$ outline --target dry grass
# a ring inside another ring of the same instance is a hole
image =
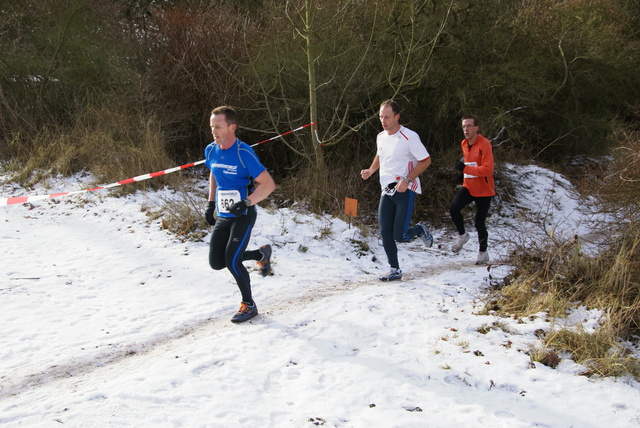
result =
[[[174,166],[164,150],[164,139],[159,124],[153,119],[144,119],[141,112],[132,112],[117,106],[104,105],[100,107],[90,107],[81,114],[70,128],[62,131],[43,131],[35,138],[27,142],[14,141],[14,146],[19,146],[23,149],[14,157],[14,169],[18,173],[13,179],[28,187],[49,177],[59,175],[68,176],[81,170],[90,171],[101,184],[118,181],[135,176],[165,169]],[[166,176],[154,180],[154,184],[166,184],[172,181],[174,177]],[[131,190],[122,188],[123,193]]]
[[[589,368],[585,373],[590,375],[617,376],[627,373],[637,377],[640,373],[638,360],[632,357],[621,343],[621,339],[637,341],[640,330],[640,231],[634,223],[634,227],[618,238],[611,246],[595,256],[588,256],[581,252],[579,243],[573,242],[539,248],[522,248],[513,255],[510,263],[518,267],[504,280],[503,287],[493,294],[487,309],[506,315],[528,316],[544,311],[552,318],[563,318],[578,303],[588,308],[596,308],[605,312],[601,327],[593,334],[581,331],[563,329],[545,334],[544,349],[531,359],[542,361],[547,349],[565,351],[572,355],[574,360]]]
[[[572,331],[564,329],[554,332],[546,337],[544,343],[547,348],[567,350],[575,362],[585,366],[586,370],[583,374],[589,376],[617,377],[630,374],[638,379],[640,372],[640,362],[630,354],[628,350],[621,346],[617,340],[615,333],[604,327],[592,334],[582,331]]]
[[[577,304],[601,310],[605,314],[600,327],[592,334],[576,329],[562,329],[545,334],[542,348],[532,352],[532,360],[545,362],[550,352],[568,352],[576,362],[586,365],[585,375],[618,376],[629,374],[640,380],[640,364],[622,344],[622,340],[637,343],[640,336],[640,219],[637,215],[636,205],[640,197],[640,167],[640,133],[627,133],[606,178],[593,193],[599,195],[603,206],[610,212],[618,215],[617,221],[603,226],[597,233],[606,238],[597,254],[585,254],[579,242],[573,239],[564,241],[550,235],[544,242],[518,245],[508,262],[515,267],[488,299],[486,310],[506,315],[523,317],[543,311],[553,318],[564,317]]]
[[[188,181],[187,180],[174,187],[173,194],[169,197],[161,197],[149,211],[151,219],[161,218],[162,224],[162,228],[167,230],[183,241],[202,241],[210,231],[211,227],[205,222],[204,213],[206,207],[207,195],[205,191],[194,191],[194,189],[188,186]]]

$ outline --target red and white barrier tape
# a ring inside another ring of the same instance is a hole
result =
[[[203,164],[206,160],[199,160],[199,161],[168,169],[152,173],[145,174],[91,189],[86,189],[77,191],[58,193],[46,195],[27,196],[21,197],[0,198],[0,206],[12,205],[54,198],[106,189],[119,186],[126,184],[150,179],[198,165]],[[303,129],[317,123],[313,122],[295,129],[259,142],[250,146],[253,147],[276,139]]]
[[[29,196],[21,197],[0,198],[0,206],[19,204],[41,200],[66,196],[110,188],[126,184],[145,180],[163,175],[187,168],[204,163],[205,159],[200,161],[152,173],[142,175],[131,178],[95,188],[71,192],[58,193],[46,195]]]
[[[296,132],[312,125],[314,125],[314,131],[317,127],[317,122],[312,122],[305,125],[301,126],[297,128],[270,138],[266,140],[261,141],[250,146],[252,147],[277,139],[292,133]]]

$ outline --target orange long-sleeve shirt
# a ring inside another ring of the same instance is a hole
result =
[[[464,175],[463,186],[467,188],[472,196],[477,197],[487,197],[495,195],[494,179],[493,175],[494,169],[494,159],[492,150],[492,146],[489,140],[479,134],[475,144],[469,146],[467,139],[464,139],[461,143],[465,166],[463,173]]]

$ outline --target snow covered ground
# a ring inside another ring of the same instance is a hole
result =
[[[340,220],[281,209],[261,208],[250,248],[272,243],[274,276],[264,278],[252,272],[253,290],[261,315],[239,326],[229,322],[241,299],[229,272],[209,269],[207,242],[183,242],[161,229],[159,220],[149,221],[148,208],[172,192],[164,191],[117,198],[105,192],[0,208],[0,425],[32,427],[250,427],[640,427],[640,385],[629,379],[592,379],[577,375],[582,368],[565,357],[556,370],[533,362],[525,352],[539,345],[535,330],[550,328],[544,315],[520,321],[478,314],[488,282],[507,273],[507,266],[475,267],[477,238],[469,223],[472,238],[458,256],[447,254],[454,237],[450,229],[432,231],[441,250],[425,250],[419,241],[398,246],[405,277],[401,282],[380,283],[376,276],[387,269],[384,253],[375,233],[367,236]],[[563,224],[555,232],[588,235],[587,222],[565,179],[538,167],[505,167],[520,178],[516,204],[489,218],[493,259],[506,252],[506,237],[535,227],[523,221],[520,210],[539,212],[547,225]],[[34,194],[79,190],[86,187],[81,177],[52,181],[49,189],[35,188]],[[566,322],[582,322],[587,329],[596,327],[600,313],[581,309]],[[0,197],[21,196],[27,192],[6,182],[0,186]],[[363,241],[372,248],[365,255],[358,253]]]

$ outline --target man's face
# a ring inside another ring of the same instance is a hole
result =
[[[463,119],[462,122],[462,129],[466,139],[469,140],[473,139],[477,135],[479,127],[479,126],[475,125],[474,120],[472,119]]]
[[[393,110],[390,106],[386,105],[386,106],[381,107],[379,116],[382,126],[384,130],[391,134],[395,133],[399,127],[399,114],[394,114]]]
[[[226,120],[225,114],[215,114],[210,117],[210,124],[211,130],[215,143],[222,146],[228,145],[235,141],[235,133],[236,125],[234,124],[229,125]]]

